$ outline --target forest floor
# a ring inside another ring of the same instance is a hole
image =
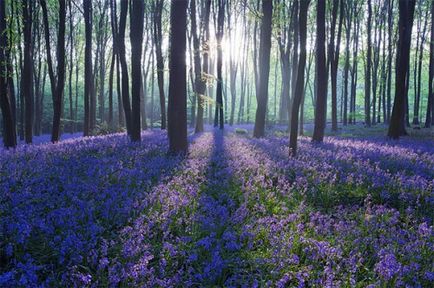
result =
[[[416,131],[414,137],[406,137],[398,141],[388,141],[384,135],[385,127],[346,129],[326,138],[323,144],[313,144],[307,136],[299,139],[299,155],[295,158],[288,158],[288,138],[284,127],[274,127],[266,139],[254,139],[245,133],[252,126],[242,126],[221,131],[216,130],[189,136],[190,146],[188,156],[167,156],[167,134],[156,130],[142,132],[142,144],[130,143],[123,134],[69,139],[57,144],[23,145],[12,151],[0,151],[0,286],[137,287],[207,286],[246,287],[391,287],[395,286],[430,287],[434,281],[434,146],[431,132]]]

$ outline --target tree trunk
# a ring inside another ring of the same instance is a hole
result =
[[[90,128],[90,102],[92,86],[93,77],[92,68],[92,5],[91,1],[83,0],[83,5],[85,28],[85,44],[84,77],[84,112],[83,135],[86,136],[90,136],[91,133]]]
[[[372,5],[371,0],[368,0],[368,9],[367,32],[367,56],[366,60],[365,81],[365,125],[370,128],[371,124],[371,115],[370,111],[371,107],[370,99],[371,95],[371,76],[372,46],[371,41],[372,13]]]
[[[305,92],[304,89],[305,83],[304,79],[306,60],[306,50],[307,18],[307,14],[310,0],[303,0],[300,2],[300,6],[298,18],[298,23],[299,30],[295,33],[299,33],[300,45],[300,52],[299,56],[297,76],[297,80],[295,84],[295,94],[293,100],[291,116],[290,139],[290,152],[292,156],[296,156],[297,152],[298,123],[299,115],[299,110],[301,102]]]
[[[324,137],[324,133],[326,121],[327,99],[327,78],[325,44],[325,20],[326,0],[317,0],[317,17],[316,54],[316,69],[317,89],[316,93],[317,97],[315,109],[315,116],[314,131],[312,140],[316,142],[322,142]]]
[[[129,83],[128,68],[126,60],[125,36],[126,22],[128,7],[128,1],[121,1],[120,9],[121,9],[120,15],[118,35],[118,55],[122,73],[121,80],[121,94],[123,107],[124,111],[127,130],[127,134],[131,136],[131,125],[132,127],[131,118],[131,107],[129,93]]]
[[[343,0],[335,0],[334,6],[340,6],[338,28],[338,32],[336,40],[336,44],[333,43],[333,47],[334,51],[333,56],[331,60],[331,88],[332,112],[332,131],[337,131],[338,127],[337,122],[337,76],[339,60],[340,45],[342,29],[343,20],[344,12],[344,4]]]
[[[157,67],[157,78],[160,97],[161,128],[162,130],[166,129],[166,111],[165,104],[164,81],[164,60],[162,54],[162,17],[164,2],[163,0],[156,0],[154,3],[154,38]]]
[[[131,47],[131,59],[132,95],[131,131],[130,135],[133,142],[140,142],[141,138],[141,106],[140,102],[142,83],[142,74],[141,70],[142,62],[142,47],[143,41],[144,19],[144,4],[143,0],[136,0],[131,2],[130,19],[130,25],[131,33],[130,31]]]
[[[402,135],[406,134],[404,122],[405,112],[405,106],[406,98],[405,100],[406,91],[408,91],[408,87],[406,79],[408,78],[409,58],[411,39],[411,30],[412,30],[415,2],[414,0],[399,0],[399,22],[398,26],[399,30],[399,37],[397,51],[396,83],[395,95],[395,99],[392,112],[390,126],[389,124],[388,136],[393,139],[397,139]]]
[[[224,22],[225,0],[218,0],[218,5],[217,28],[216,34],[217,42],[217,83],[216,98],[216,102],[214,122],[214,127],[219,126],[220,130],[224,128],[224,121],[223,92],[222,63],[223,52],[222,49],[222,43],[224,26]]]
[[[256,95],[257,101],[257,106],[255,122],[253,136],[257,138],[264,137],[265,133],[265,121],[267,110],[269,77],[270,65],[271,38],[272,26],[272,17],[273,5],[272,1],[262,0],[262,11],[263,15],[262,19],[260,35],[259,68],[259,84],[258,95]]]
[[[434,67],[434,22],[433,20],[431,24],[430,39],[430,48],[429,67],[428,90],[428,99],[425,123],[424,127],[426,128],[430,128],[432,124],[433,108],[433,104],[434,98],[433,89]],[[434,19],[434,0],[431,0],[431,18]]]
[[[171,0],[171,7],[170,21],[171,25],[170,66],[169,92],[168,107],[168,125],[169,149],[171,153],[186,153],[188,148],[187,135],[187,99],[186,90],[187,86],[186,79],[186,41],[187,19],[187,11],[188,1],[183,1]]]
[[[55,75],[51,53],[50,34],[47,8],[45,0],[40,0],[41,6],[43,13],[43,19],[45,31],[45,36],[47,55],[48,70],[51,86],[53,106],[53,117],[51,141],[54,143],[60,141],[63,96],[65,81],[65,45],[66,11],[66,5],[65,0],[58,0],[59,6],[59,20],[58,25],[59,25],[57,37],[57,48],[56,52],[57,60],[57,67]]]
[[[21,76],[23,85],[22,90],[24,100],[25,112],[25,142],[28,144],[32,143],[33,127],[33,113],[34,109],[33,88],[33,70],[32,27],[32,19],[33,9],[31,1],[27,0],[22,0],[23,31],[24,37],[24,62],[23,71]]]
[[[204,128],[203,118],[204,112],[204,107],[205,103],[204,98],[206,91],[206,83],[202,74],[200,44],[197,28],[196,13],[197,15],[196,6],[196,0],[191,0],[191,26],[193,42],[194,56],[195,87],[195,91],[198,102],[197,114],[196,118],[195,129],[195,133],[203,132]],[[204,43],[207,43],[209,38],[209,17],[211,4],[210,0],[205,1],[205,13],[203,21],[205,28],[204,39]],[[208,67],[208,50],[204,51],[203,62],[203,67],[204,73],[207,73]],[[209,49],[208,45],[202,45],[207,47],[203,49]]]
[[[2,112],[3,132],[3,140],[5,148],[13,148],[17,145],[15,121],[14,122],[13,104],[11,92],[10,85],[13,85],[12,80],[12,74],[9,73],[10,57],[8,33],[3,33],[7,28],[6,1],[0,0],[0,75],[0,107]]]

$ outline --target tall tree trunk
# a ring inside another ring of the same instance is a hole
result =
[[[74,131],[74,116],[73,103],[72,88],[72,84],[74,61],[73,53],[74,51],[74,39],[73,35],[74,29],[73,22],[73,18],[72,1],[68,2],[69,16],[69,49],[70,47],[69,54],[68,81],[69,115],[69,125],[68,125],[71,133],[75,132]]]
[[[295,33],[299,33],[300,45],[300,52],[298,64],[297,79],[295,86],[295,94],[293,100],[291,117],[290,138],[290,152],[292,156],[296,156],[297,152],[298,123],[299,115],[299,110],[301,102],[305,92],[304,88],[305,84],[304,78],[305,74],[306,56],[307,14],[310,0],[302,0],[300,3],[299,16],[298,14],[299,30]]]
[[[368,0],[368,9],[367,32],[367,56],[366,60],[365,81],[365,125],[370,128],[371,124],[371,99],[370,101],[371,95],[371,76],[372,46],[371,41],[372,13],[372,5],[371,0]]]
[[[264,137],[265,133],[265,121],[267,110],[269,77],[270,65],[271,38],[272,24],[272,17],[273,5],[272,1],[262,0],[262,12],[263,14],[261,26],[259,60],[259,84],[258,95],[256,95],[257,101],[257,106],[255,122],[253,136],[257,138]]]
[[[160,99],[161,126],[161,129],[166,129],[166,107],[165,103],[164,82],[164,60],[162,54],[162,17],[164,2],[163,0],[156,0],[154,3],[154,28],[153,30],[154,34],[154,38],[157,67],[157,77]]]
[[[125,37],[126,21],[128,9],[128,1],[121,1],[120,12],[119,28],[118,33],[118,55],[122,73],[121,80],[122,84],[121,86],[122,92],[121,90],[122,102],[124,111],[127,130],[127,134],[131,136],[131,125],[132,127],[131,118],[131,107],[129,93],[129,83],[128,68],[126,58]]]
[[[404,122],[405,112],[405,106],[406,98],[405,100],[406,91],[408,91],[408,87],[406,79],[408,78],[409,58],[411,38],[411,33],[413,22],[415,2],[414,0],[399,0],[399,22],[398,26],[399,30],[399,37],[397,51],[396,80],[395,99],[392,112],[390,126],[389,124],[388,136],[393,139],[397,139],[402,135],[406,134]]]
[[[170,16],[171,28],[170,63],[169,95],[168,104],[168,125],[169,147],[170,152],[175,153],[186,153],[188,148],[187,135],[187,98],[186,91],[187,87],[186,78],[186,41],[187,19],[187,11],[188,1],[183,1],[171,0],[171,12]]]
[[[89,136],[91,132],[90,117],[90,102],[93,78],[92,67],[92,5],[91,1],[83,0],[83,5],[85,28],[85,43],[84,76],[84,111],[83,136]]]
[[[350,6],[350,3],[345,2],[343,8],[341,9],[345,9],[345,13],[346,15],[345,20],[346,31],[345,56],[344,76],[344,80],[343,105],[343,125],[346,126],[348,122],[348,91],[349,80],[350,58],[350,49],[351,35],[353,10]]]
[[[22,75],[22,83],[24,83],[22,90],[24,100],[25,104],[25,141],[27,144],[32,143],[33,127],[34,104],[33,93],[33,51],[32,46],[33,42],[32,37],[32,22],[33,6],[30,0],[22,0],[23,31],[24,33],[24,63]]]
[[[434,101],[433,87],[434,69],[434,21],[431,22],[430,39],[430,48],[429,67],[428,90],[428,99],[425,123],[424,127],[426,128],[430,128],[432,124],[433,111]],[[434,19],[434,0],[431,0],[431,19]]]
[[[3,132],[3,140],[5,148],[13,148],[17,145],[15,121],[14,122],[13,104],[11,92],[10,85],[13,85],[12,80],[12,74],[9,73],[10,59],[10,55],[8,33],[5,33],[7,26],[6,1],[0,0],[0,107],[2,112]]]
[[[316,93],[317,97],[315,109],[315,116],[314,131],[312,140],[316,142],[322,142],[324,137],[324,133],[326,121],[327,99],[327,74],[326,70],[325,31],[325,20],[326,0],[317,0],[317,17],[316,54],[316,69],[317,89]]]
[[[331,60],[330,58],[331,64],[331,89],[332,111],[332,131],[337,131],[338,127],[337,120],[337,76],[339,60],[340,44],[341,38],[342,28],[344,13],[344,4],[343,0],[335,0],[334,6],[340,6],[339,11],[338,33],[336,39],[336,44],[333,43],[333,48],[334,50],[333,55]]]
[[[62,108],[65,80],[65,45],[66,11],[66,4],[65,0],[58,0],[59,6],[58,15],[58,22],[57,47],[56,51],[57,61],[57,67],[55,75],[51,53],[51,46],[47,6],[46,4],[46,0],[40,0],[41,6],[43,13],[43,19],[45,31],[45,35],[47,54],[48,71],[51,85],[52,98],[53,104],[53,117],[51,141],[54,143],[60,141]]]
[[[222,56],[223,58],[222,44],[224,25],[224,20],[225,4],[226,0],[217,0],[218,5],[217,28],[216,34],[217,42],[217,80],[216,101],[214,127],[219,126],[220,130],[224,128],[224,118],[223,95],[223,89],[222,66]]]
[[[143,40],[144,18],[144,11],[145,5],[143,0],[136,0],[131,2],[130,27],[131,31],[130,35],[131,43],[131,61],[132,93],[132,103],[131,126],[131,140],[135,142],[140,142],[141,138],[141,111],[140,100],[141,96],[142,80],[141,66],[142,62],[142,48]]]
[[[417,66],[417,81],[414,106],[413,125],[419,127],[420,124],[419,119],[420,104],[421,86],[422,72],[422,68],[423,56],[426,33],[428,14],[427,12],[424,16],[424,23],[421,37],[417,37],[420,38],[420,41],[419,56],[417,64],[415,62],[415,66]]]
[[[386,110],[386,123],[390,123],[391,105],[391,93],[392,87],[391,83],[392,77],[392,70],[393,48],[393,22],[394,24],[393,17],[393,10],[394,0],[388,0],[388,36],[388,69],[387,67],[388,73],[387,81]]]
[[[200,42],[197,29],[196,13],[197,15],[196,6],[196,0],[191,0],[190,8],[191,10],[191,26],[193,42],[194,56],[195,87],[195,92],[198,100],[198,104],[196,120],[195,127],[195,133],[203,132],[204,128],[203,118],[205,101],[204,100],[205,93],[206,89],[206,83],[202,74],[200,46]],[[208,43],[209,35],[209,17],[210,13],[211,1],[207,0],[205,3],[205,14],[203,19],[204,31],[204,43]],[[208,67],[208,52],[209,46],[205,44],[204,52],[203,61],[203,67],[204,73],[207,73]]]

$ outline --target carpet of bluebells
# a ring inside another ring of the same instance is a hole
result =
[[[167,134],[157,131],[142,132],[142,144],[129,143],[124,134],[66,140],[58,144],[24,145],[13,151],[0,150],[0,287],[193,287],[214,286],[237,287],[434,287],[434,146],[432,140],[416,140],[406,139],[395,142],[373,137],[366,139],[328,137],[323,144],[312,144],[309,138],[301,137],[298,157],[288,158],[288,137],[275,136],[259,140],[235,133],[215,131],[189,136],[189,154],[185,156],[167,156]]]

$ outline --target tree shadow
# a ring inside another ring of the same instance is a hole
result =
[[[0,232],[8,242],[0,242],[0,247],[9,242],[19,253],[6,256],[1,258],[0,268],[5,271],[16,271],[16,263],[21,263],[23,255],[43,265],[49,266],[53,272],[68,271],[77,267],[85,267],[90,271],[97,269],[98,263],[93,263],[94,254],[112,241],[119,239],[122,230],[141,215],[149,203],[149,193],[156,187],[169,181],[185,163],[186,157],[181,155],[171,156],[166,155],[166,136],[162,136],[162,132],[142,134],[142,143],[131,143],[121,135],[109,136],[107,143],[98,143],[102,138],[84,139],[61,144],[33,147],[22,156],[29,160],[18,161],[17,155],[11,155],[18,166],[26,167],[25,176],[19,181],[10,181],[10,183],[19,183],[20,187],[15,193],[3,195],[4,201],[2,208],[10,211],[3,215],[0,227],[4,228]],[[21,231],[21,236],[14,231],[13,227],[26,227],[26,231]],[[39,273],[39,281],[45,281],[47,276],[42,269]],[[190,144],[203,135],[189,135]],[[50,157],[44,156],[38,161],[38,154],[49,153]],[[0,178],[0,183],[7,184]],[[32,170],[28,165],[34,165]]]
[[[238,228],[234,222],[232,217],[240,205],[241,200],[240,193],[236,186],[236,179],[231,164],[228,160],[229,156],[227,149],[230,149],[225,139],[227,132],[219,129],[215,129],[211,132],[213,136],[213,146],[205,174],[205,180],[201,187],[201,193],[197,205],[194,225],[198,227],[198,231],[194,236],[194,244],[189,256],[193,261],[193,266],[197,268],[193,281],[196,281],[206,286],[224,286],[226,281],[234,272],[233,270],[239,262],[239,251],[241,248],[239,241]]]
[[[363,143],[350,148],[350,152],[339,154],[339,150],[349,150],[338,143],[328,142],[320,144],[314,144],[305,139],[297,157],[291,158],[285,153],[286,149],[276,151],[280,145],[286,147],[287,142],[276,138],[264,140],[253,140],[252,146],[266,155],[274,162],[279,162],[286,174],[291,186],[301,178],[306,178],[302,181],[308,181],[310,188],[305,191],[301,195],[306,204],[326,212],[332,212],[339,206],[364,205],[364,201],[370,194],[374,204],[385,204],[403,212],[409,207],[416,209],[416,213],[421,217],[432,215],[432,195],[423,187],[427,186],[429,191],[429,175],[432,171],[425,167],[426,176],[421,168],[417,169],[417,163],[411,163],[398,157],[392,158],[387,155],[380,157],[375,149],[364,154],[358,152],[358,147],[363,148]],[[357,177],[364,174],[362,182],[356,181],[347,182],[348,178]],[[408,171],[406,176],[402,173]],[[428,177],[424,180],[421,176]],[[287,172],[292,169],[292,173]]]

